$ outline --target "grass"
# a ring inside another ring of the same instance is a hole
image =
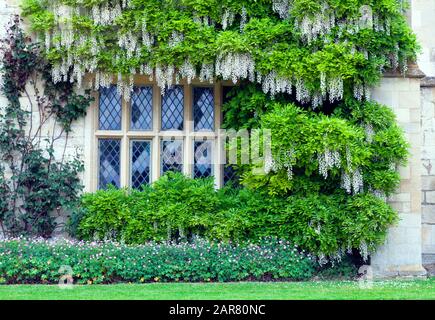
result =
[[[429,279],[384,281],[374,282],[371,287],[362,288],[358,282],[346,281],[328,281],[269,283],[202,283],[198,284],[178,283],[165,284],[161,283],[149,284],[129,284],[107,285],[75,286],[71,289],[61,289],[55,285],[0,285],[0,300],[118,300],[261,300],[276,299],[280,300],[323,299],[343,300],[376,299],[428,299],[435,300],[435,278]]]

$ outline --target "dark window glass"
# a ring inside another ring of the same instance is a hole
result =
[[[183,130],[184,116],[184,91],[182,86],[174,86],[166,91],[165,95],[162,98],[162,130]]]
[[[131,141],[131,187],[134,189],[139,189],[142,185],[150,183],[151,147],[150,141]]]
[[[162,164],[161,170],[162,174],[168,171],[182,172],[183,168],[183,140],[173,140],[169,141],[165,140],[162,143],[161,158]]]
[[[105,189],[108,185],[112,185],[119,188],[120,186],[120,152],[121,140],[100,139],[99,142],[99,189]]]
[[[121,96],[119,95],[115,86],[112,86],[108,88],[104,88],[100,89],[99,110],[99,130],[121,130],[122,106],[121,100]]]
[[[212,176],[212,141],[194,141],[194,178],[207,178]]]
[[[193,109],[194,123],[195,131],[204,131],[202,130],[212,131],[214,128],[214,92],[213,88],[197,87],[193,89],[194,100],[193,98]]]
[[[152,114],[153,96],[152,87],[148,86],[144,87],[135,88],[134,92],[132,96],[131,107],[131,130],[152,130],[152,122],[153,112]]]

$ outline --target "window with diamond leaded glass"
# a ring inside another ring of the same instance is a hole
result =
[[[100,139],[99,142],[99,189],[105,189],[108,185],[112,185],[116,187],[120,187],[120,152],[121,140],[115,139]]]
[[[212,141],[194,141],[194,170],[193,174],[194,178],[207,178],[213,176],[212,159]]]
[[[169,171],[182,172],[183,168],[183,140],[163,140],[161,147],[161,164],[162,162],[161,173],[163,174]]]
[[[118,93],[116,86],[101,89],[99,101],[96,106],[94,131],[97,150],[92,151],[97,168],[90,173],[91,189],[105,189],[109,185],[121,188],[139,189],[144,185],[150,184],[169,171],[176,171],[195,178],[215,177],[217,187],[222,186],[224,182],[231,180],[231,172],[225,166],[214,162],[224,153],[222,136],[219,130],[222,116],[215,103],[222,100],[222,86],[219,82],[213,85],[201,83],[178,85],[167,88],[164,95],[157,97],[153,94],[161,89],[156,84],[138,77],[130,101],[125,101]]]
[[[134,189],[140,189],[143,185],[151,183],[151,141],[140,141],[132,140],[131,143],[131,152],[130,156],[131,162],[131,187]]]
[[[103,88],[100,90],[99,107],[99,130],[121,130],[122,106],[121,100],[121,96],[119,95],[115,86],[111,86],[108,88]]]
[[[214,127],[214,89],[206,87],[195,87],[193,90],[193,111],[194,123],[195,131],[213,131]]]
[[[140,130],[152,130],[153,106],[153,90],[152,86],[148,86],[144,87],[139,87],[135,88],[132,95],[131,106],[131,130],[139,131]]]
[[[183,130],[184,120],[184,90],[182,86],[173,86],[167,90],[162,98],[162,106],[161,113],[162,117],[161,122],[162,126],[162,130]]]

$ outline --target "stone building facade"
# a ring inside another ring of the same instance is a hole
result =
[[[422,265],[435,264],[435,32],[433,26],[435,22],[435,0],[410,0],[411,8],[408,13],[408,19],[422,46],[422,52],[416,65],[411,65],[405,77],[399,74],[385,74],[380,86],[373,90],[373,97],[380,102],[392,107],[411,145],[411,154],[408,167],[400,168],[402,180],[398,193],[388,200],[399,213],[400,223],[391,229],[387,241],[372,257],[371,262],[375,275],[380,277],[401,276],[418,276],[427,274]],[[78,150],[82,153],[85,164],[85,171],[82,178],[86,191],[93,191],[95,183],[95,157],[89,156],[94,153],[95,145],[92,138],[94,135],[95,109],[91,109],[86,118],[75,123],[67,147],[67,154],[73,154]],[[0,0],[0,26],[5,25],[11,14],[19,12],[18,4],[20,0]],[[0,107],[6,100],[0,96]],[[46,133],[52,129],[48,123]],[[4,31],[3,26],[0,30],[0,36]]]
[[[422,47],[422,51],[418,63],[425,76],[421,81],[421,128],[422,132],[421,141],[421,168],[422,182],[421,186],[422,210],[422,243],[423,263],[427,265],[435,263],[435,36],[434,26],[435,22],[435,1],[429,0],[412,0],[412,10],[410,16],[410,22],[415,33],[416,33]]]

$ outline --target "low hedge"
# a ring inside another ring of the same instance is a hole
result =
[[[311,278],[315,271],[316,263],[314,258],[300,250],[289,242],[270,238],[262,240],[259,244],[247,243],[236,245],[225,243],[211,242],[201,239],[196,239],[190,243],[148,243],[143,245],[133,246],[111,242],[55,241],[17,239],[0,241],[0,283],[14,284],[35,283],[57,284],[67,266],[71,267],[74,283],[83,284],[97,284],[123,282],[139,283],[144,282],[171,282],[178,281],[201,282],[216,281],[220,282],[233,281],[244,281],[302,280]]]
[[[142,191],[110,188],[83,195],[81,205],[70,219],[69,228],[71,237],[89,241],[96,239],[103,240],[123,241],[128,244],[141,244],[151,241],[162,241],[183,238],[188,240],[195,235],[212,241],[235,242],[255,241],[267,237],[272,237],[287,240],[318,256],[333,259],[352,249],[358,249],[367,260],[369,254],[384,242],[388,228],[397,221],[397,213],[383,200],[370,193],[364,193],[352,196],[344,195],[345,191],[336,190],[333,194],[326,195],[319,193],[304,193],[281,197],[275,197],[245,188],[240,189],[226,188],[215,191],[213,179],[191,179],[181,174],[170,172],[150,186],[144,186]]]

